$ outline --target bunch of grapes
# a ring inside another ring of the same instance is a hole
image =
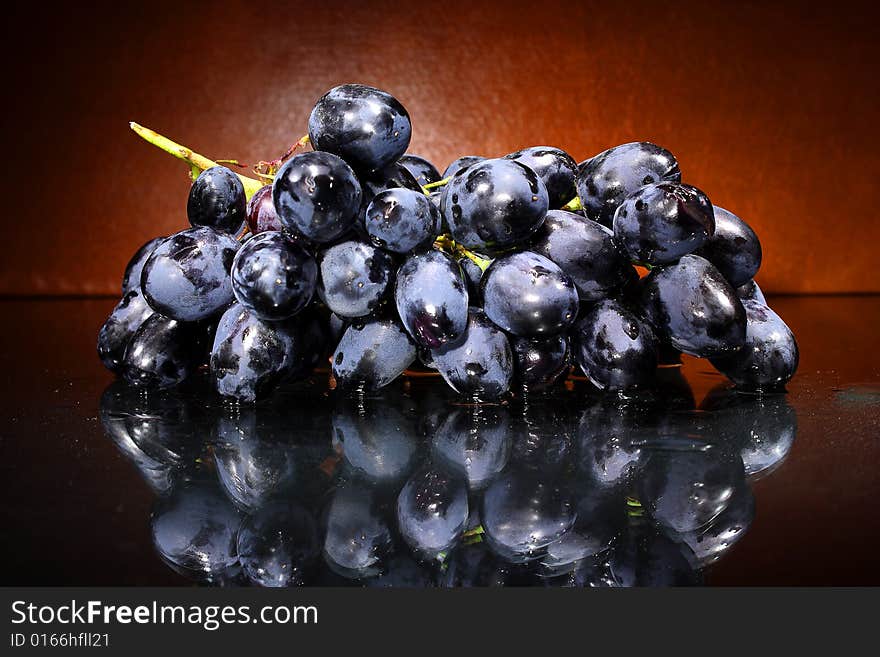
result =
[[[754,279],[763,257],[757,235],[740,217],[711,203],[704,191],[682,182],[678,162],[671,152],[648,142],[627,143],[578,163],[560,148],[532,147],[498,158],[460,157],[441,173],[426,159],[407,153],[412,129],[408,112],[395,97],[372,87],[347,83],[320,97],[309,118],[309,151],[301,149],[270,165],[271,183],[263,186],[222,166],[205,167],[192,185],[186,209],[191,228],[147,242],[133,257],[123,279],[123,297],[99,333],[98,348],[103,364],[136,386],[176,386],[207,362],[216,390],[224,397],[250,402],[267,395],[286,381],[304,379],[329,358],[337,387],[371,392],[418,368],[433,368],[460,394],[492,402],[515,390],[545,390],[576,366],[599,389],[623,392],[652,384],[658,364],[677,360],[682,352],[707,359],[739,387],[756,390],[782,389],[798,367],[798,348],[791,330],[768,306]]]

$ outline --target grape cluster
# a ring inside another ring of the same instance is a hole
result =
[[[413,128],[406,108],[390,94],[364,85],[345,84],[319,98],[308,120],[310,151],[294,152],[274,165],[271,185],[245,191],[247,179],[222,166],[208,167],[193,182],[186,208],[191,227],[139,248],[125,272],[122,299],[100,331],[97,348],[104,364],[134,384],[166,387],[178,384],[207,364],[220,395],[247,402],[269,395],[283,382],[303,378],[329,359],[338,388],[370,392],[387,385],[408,370],[435,369],[456,392],[491,402],[515,390],[545,390],[576,365],[598,389],[623,392],[652,384],[659,364],[677,361],[681,353],[708,359],[739,387],[757,390],[782,389],[798,367],[798,347],[790,328],[767,305],[754,278],[762,261],[761,245],[754,231],[738,216],[713,204],[702,190],[682,182],[678,162],[670,152],[647,141],[616,146],[580,163],[559,148],[533,146],[499,158],[461,156],[441,173],[426,159],[407,153]]]

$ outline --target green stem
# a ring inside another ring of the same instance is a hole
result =
[[[442,235],[437,237],[434,243],[435,247],[445,251],[457,259],[464,257],[475,263],[484,272],[490,266],[492,261],[482,257],[457,243],[449,235]]]
[[[572,212],[578,211],[583,209],[583,206],[579,197],[577,196],[574,198],[565,205],[561,209]]]
[[[220,166],[217,162],[195,152],[191,149],[181,145],[157,133],[134,122],[130,122],[130,126],[141,138],[168,153],[189,164],[193,178],[203,171],[216,166]],[[266,183],[240,174],[236,174],[242,182],[248,200]]]
[[[427,195],[433,190],[437,188],[445,186],[451,180],[451,176],[443,179],[427,184],[422,187],[423,192]]]

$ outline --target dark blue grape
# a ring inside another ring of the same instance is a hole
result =
[[[463,156],[458,158],[448,165],[441,177],[441,179],[446,179],[451,177],[460,171],[472,165],[486,160],[486,157],[470,155],[468,156]]]
[[[204,171],[198,176],[191,187],[187,204],[187,214],[191,225],[195,227],[204,226],[235,235],[242,231],[246,218],[247,199],[242,181],[229,169],[222,166],[215,166]]]
[[[641,282],[642,302],[651,324],[680,351],[699,357],[715,356],[736,351],[744,344],[746,331],[746,313],[735,291],[713,265],[701,257],[692,254],[682,257],[678,263],[656,268]]]
[[[438,463],[464,478],[471,490],[480,490],[495,478],[507,465],[511,447],[511,435],[508,409],[501,407],[487,407],[475,406],[470,408],[458,408],[451,411],[437,428],[432,440],[432,452]]]
[[[206,227],[188,229],[173,235],[157,246],[143,267],[141,279],[141,288],[147,301],[152,308],[166,317],[182,321],[198,321],[216,314],[233,301],[233,291],[229,275],[232,263],[239,245],[233,236]]]
[[[736,289],[738,295],[742,301],[750,300],[754,300],[767,306],[767,303],[765,297],[761,289],[755,281],[751,280]]]
[[[168,237],[162,236],[148,241],[138,249],[127,264],[123,278],[122,285],[122,292],[123,296],[133,290],[140,290],[142,269],[147,260],[158,245]]]
[[[316,242],[331,242],[346,233],[354,224],[361,206],[362,196],[361,186],[353,170],[339,157],[327,152],[315,151],[298,154],[287,161],[276,174],[273,184],[273,203],[280,220],[284,227]]]
[[[608,300],[597,303],[586,312],[572,331],[572,340],[575,359],[587,378],[601,390],[625,390],[644,385],[653,380],[658,361],[657,345],[652,329],[635,314],[618,301]]]
[[[748,283],[756,275],[762,260],[762,249],[757,235],[741,218],[724,209],[714,205],[714,215],[715,231],[706,244],[696,253],[713,263],[732,286],[739,287]]]
[[[398,271],[395,287],[395,302],[403,325],[418,345],[425,348],[435,349],[458,340],[464,332],[467,325],[468,305],[469,299],[467,290],[457,263],[444,253],[436,250],[429,250],[410,256]]]
[[[149,307],[137,288],[128,292],[115,307],[99,331],[97,346],[98,354],[103,364],[108,370],[118,373],[121,369],[126,349],[137,329],[153,314],[153,310]]]
[[[659,182],[641,187],[623,200],[614,215],[613,228],[615,237],[633,260],[653,265],[669,263],[695,251],[708,242],[715,229],[713,206],[704,193],[692,186],[673,182]]]
[[[746,329],[745,342],[739,351],[712,358],[712,364],[739,387],[752,390],[781,390],[793,376],[797,369],[799,361],[799,349],[793,333],[781,318],[767,306],[755,300],[745,300],[743,304],[746,316]]]
[[[281,320],[291,317],[307,306],[316,288],[317,274],[317,265],[312,255],[300,246],[290,241],[280,231],[266,231],[255,236],[242,246],[236,255],[231,269],[232,285],[236,299],[260,318],[266,320]]]
[[[199,327],[168,318],[158,314],[152,314],[141,325],[133,335],[126,349],[121,371],[123,377],[133,385],[160,388],[173,386],[183,382],[201,362],[204,345],[200,345],[200,331]]]
[[[480,162],[458,171],[447,185],[441,198],[441,213],[455,240],[467,248],[482,251],[502,250],[520,243],[535,233],[543,222],[548,209],[547,189],[535,172],[515,160],[493,159]]]
[[[410,154],[405,154],[398,159],[399,164],[403,166],[411,173],[418,183],[422,186],[441,180],[440,172],[426,159],[416,155]]]
[[[556,263],[572,280],[576,287],[581,301],[592,301],[605,298],[625,284],[633,271],[629,260],[617,246],[612,231],[598,223],[575,214],[560,210],[550,210],[531,244],[530,249]]]
[[[333,374],[338,384],[343,387],[373,390],[386,386],[398,377],[417,358],[416,348],[403,328],[394,320],[377,320],[363,324],[354,324],[348,327],[336,348],[333,358]]]
[[[559,209],[577,196],[576,186],[577,164],[569,154],[560,149],[547,146],[534,146],[504,156],[508,159],[512,159],[520,162],[533,170],[544,183],[548,191],[549,205],[550,209]]]
[[[398,528],[405,541],[420,557],[432,559],[451,549],[459,539],[465,528],[469,513],[467,488],[462,480],[453,477],[445,471],[426,468],[414,474],[406,483],[398,496],[397,505]]]
[[[569,341],[563,334],[539,339],[515,338],[511,340],[515,365],[515,381],[529,392],[541,391],[553,384],[558,378],[567,372],[570,364]]]
[[[275,502],[259,509],[254,515],[246,519],[238,533],[237,550],[242,568],[246,576],[255,584],[265,587],[283,587],[300,586],[305,583],[309,568],[321,553],[315,521],[308,511],[295,503]]]
[[[272,391],[286,377],[295,361],[296,343],[291,324],[264,321],[240,304],[235,303],[223,314],[217,327],[210,359],[210,367],[216,390],[223,396],[250,403]]]
[[[531,561],[541,557],[548,546],[558,540],[571,529],[577,518],[577,511],[569,492],[556,484],[532,473],[508,472],[492,483],[484,494],[482,502],[482,522],[490,547],[502,558],[515,563]]]
[[[411,123],[407,111],[399,101],[389,94],[376,88],[358,84],[345,84],[333,88],[318,100],[309,118],[309,134],[312,145],[317,150],[327,151],[343,158],[359,171],[372,172],[396,161],[405,153],[411,139]]]
[[[470,395],[487,400],[497,399],[509,390],[513,374],[513,355],[507,336],[490,321],[482,309],[471,307],[468,311],[468,322],[463,339],[432,351],[433,364],[449,385],[460,394]]]
[[[542,255],[525,251],[496,259],[483,275],[481,289],[486,314],[491,321],[506,331],[521,337],[532,337],[552,335],[564,331],[575,321],[579,306],[578,294],[572,281],[556,264]]]
[[[442,221],[439,210],[423,192],[406,189],[397,188],[384,191],[375,196],[367,208],[365,218],[366,230],[372,242],[377,246],[398,253],[406,253],[430,245],[441,231]]]
[[[184,482],[173,489],[171,493],[158,499],[152,512],[151,525],[153,543],[161,557],[176,570],[188,576],[211,582],[221,582],[229,578],[238,568],[237,538],[241,517],[233,506],[217,488],[215,484],[204,481]]]
[[[611,228],[614,214],[618,207],[626,197],[644,185],[662,181],[680,182],[681,174],[676,159],[670,152],[649,142],[635,142],[613,147],[580,164],[577,182],[578,194],[587,217]]]
[[[380,509],[374,490],[366,487],[361,482],[350,481],[335,491],[325,514],[326,529],[323,547],[324,557],[331,569],[346,578],[360,578],[373,577],[380,574],[384,560],[393,548],[393,539],[386,519]]]
[[[320,255],[321,297],[330,310],[340,317],[350,319],[368,316],[376,311],[389,295],[395,274],[395,263],[388,254],[371,245],[355,241],[346,241],[331,247]]]

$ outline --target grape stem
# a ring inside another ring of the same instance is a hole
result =
[[[579,197],[577,196],[570,201],[565,205],[561,209],[572,212],[578,211],[583,209],[583,206]]]
[[[204,170],[221,165],[216,161],[212,160],[149,129],[134,122],[130,122],[130,126],[133,131],[146,141],[190,165],[191,173],[193,180]],[[240,174],[236,174],[243,184],[247,198],[249,199],[266,183]]]
[[[457,259],[464,257],[474,262],[484,273],[491,263],[491,260],[482,257],[455,242],[449,235],[440,235],[435,239],[434,246],[448,253]]]
[[[445,186],[451,180],[451,176],[422,186],[423,192],[428,196],[432,190]]]

